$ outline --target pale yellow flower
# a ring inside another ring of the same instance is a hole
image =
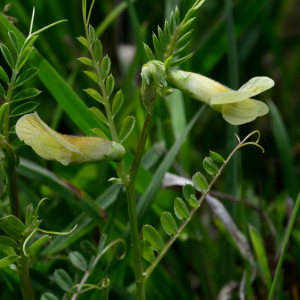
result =
[[[118,161],[122,159],[125,155],[125,149],[121,144],[97,137],[80,137],[63,135],[54,131],[43,122],[36,113],[35,113],[25,115],[19,119],[16,125],[16,132],[20,140],[31,147],[41,157],[48,160],[56,160],[65,165],[72,165],[84,162],[105,161],[111,160]]]
[[[236,125],[240,125],[254,120],[258,117],[267,114],[269,110],[268,106],[262,102],[250,98],[274,86],[274,81],[267,77],[254,77],[241,87],[238,91],[234,91],[211,79],[201,75],[189,72],[175,70],[168,72],[166,80],[168,84],[172,87],[180,90],[191,97],[199,100],[210,106],[214,109],[222,113],[224,119],[231,124]]]

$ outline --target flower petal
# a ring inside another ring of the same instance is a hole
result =
[[[258,116],[262,116],[266,115],[269,111],[269,108],[268,107],[264,102],[253,99],[250,100],[255,103],[258,107],[259,110],[258,115]]]
[[[45,132],[44,133],[40,133],[38,134],[32,139],[31,146],[36,153],[43,158],[49,160],[56,160],[63,164],[64,165],[69,165],[71,161],[71,159],[73,152],[69,150],[62,145],[57,141],[49,134]]]
[[[210,105],[214,108],[213,106],[216,105],[234,103],[239,102],[245,100],[249,98],[254,94],[250,92],[230,91],[228,92],[220,93],[213,96],[210,102]]]
[[[243,101],[235,103],[223,105],[222,114],[223,118],[229,123],[233,125],[239,125],[244,124],[248,122],[250,122],[257,118],[259,112],[259,108],[258,107],[252,100],[248,99]]]
[[[16,132],[20,140],[24,141],[25,144],[30,145],[32,140],[36,135],[46,131],[40,122],[39,117],[38,119],[34,113],[32,114],[27,114],[20,118],[16,124]]]
[[[66,139],[64,135],[56,132],[49,127],[41,120],[36,112],[35,111],[35,115],[38,120],[45,130],[47,132],[58,142],[66,148],[71,151],[77,153],[81,155],[83,155],[75,146]]]
[[[271,79],[267,77],[255,77],[251,79],[240,88],[239,91],[250,92],[254,93],[253,94],[252,96],[254,96],[264,91],[273,87],[274,85],[274,81]]]

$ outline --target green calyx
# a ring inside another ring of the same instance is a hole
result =
[[[152,60],[147,63],[143,65],[141,74],[142,78],[142,85],[141,94],[144,105],[148,112],[151,110],[154,100],[158,96],[164,97],[173,92],[168,86],[166,80],[166,72],[165,65],[161,62],[157,60]]]

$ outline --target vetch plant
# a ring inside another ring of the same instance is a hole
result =
[[[7,90],[0,85],[0,93],[6,101],[0,108],[0,124],[2,131],[0,146],[5,156],[5,160],[1,161],[0,168],[1,196],[7,187],[11,210],[11,215],[0,218],[0,227],[8,235],[0,237],[0,244],[6,248],[8,256],[0,260],[0,268],[9,267],[18,271],[22,293],[24,300],[34,300],[34,295],[29,274],[30,259],[52,235],[71,234],[76,227],[64,234],[40,229],[41,221],[37,215],[40,205],[44,200],[40,201],[34,214],[32,204],[26,208],[25,224],[21,220],[16,170],[18,162],[17,149],[27,144],[43,159],[57,161],[65,166],[80,164],[86,162],[111,161],[116,169],[117,177],[108,180],[114,184],[122,185],[122,189],[116,186],[115,191],[126,190],[130,235],[130,249],[132,253],[135,289],[133,288],[138,300],[145,300],[147,283],[150,276],[171,247],[192,219],[235,152],[245,145],[254,145],[264,149],[258,144],[260,136],[259,130],[254,131],[241,141],[237,135],[238,144],[226,160],[216,152],[211,152],[203,161],[204,172],[198,172],[192,176],[193,185],[185,185],[182,190],[183,197],[175,198],[172,212],[164,211],[160,216],[161,227],[169,237],[167,243],[154,226],[146,224],[141,227],[139,221],[141,213],[137,209],[137,180],[147,140],[159,97],[164,98],[173,93],[173,89],[177,89],[222,113],[223,118],[229,123],[235,125],[244,124],[268,113],[269,109],[267,105],[253,97],[274,86],[273,80],[267,77],[254,77],[241,87],[238,91],[234,91],[205,76],[172,68],[179,66],[191,59],[194,53],[186,54],[190,44],[196,14],[205,0],[197,0],[181,21],[178,8],[171,12],[170,17],[152,36],[154,52],[146,43],[144,49],[149,61],[141,67],[141,99],[146,110],[145,117],[133,158],[125,161],[130,152],[123,145],[135,127],[135,119],[126,109],[122,90],[115,91],[116,82],[112,72],[112,63],[97,35],[97,31],[90,23],[95,0],[88,6],[86,0],[82,0],[82,12],[85,35],[77,38],[84,50],[86,55],[77,59],[84,65],[84,74],[91,80],[95,88],[86,87],[83,91],[96,102],[94,107],[89,108],[88,115],[91,119],[97,119],[99,127],[91,128],[91,136],[70,136],[59,133],[43,122],[35,111],[39,103],[31,101],[18,105],[19,101],[30,99],[39,95],[40,91],[34,88],[14,91],[39,72],[34,68],[29,68],[20,74],[33,50],[33,43],[42,31],[62,21],[54,23],[40,30],[33,32],[34,9],[28,36],[22,46],[13,31],[9,31],[9,38],[14,49],[13,55],[5,44],[1,44],[1,51],[12,72],[11,79],[0,66],[0,79],[9,86]],[[60,268],[54,272],[53,279],[64,292],[63,300],[77,300],[83,294],[92,290],[102,290],[105,300],[109,298],[110,282],[110,262],[105,269],[106,274],[100,273],[99,261],[109,249],[118,244],[122,244],[125,248],[119,259],[124,258],[126,253],[126,232],[123,239],[117,238],[106,246],[107,235],[103,233],[97,246],[91,241],[84,240],[81,244],[82,253],[69,247],[67,259],[80,273],[73,278],[67,270]],[[102,204],[89,203],[89,208],[95,208],[98,225],[102,226],[107,213],[102,209]],[[271,277],[265,257],[262,261],[266,271],[267,284],[272,296],[278,279],[278,272],[271,290]],[[193,119],[180,141],[180,146],[193,125],[204,110],[202,108]],[[30,240],[38,232],[46,234],[28,248]],[[58,300],[54,294],[47,292],[42,295],[41,300]],[[263,247],[257,245],[257,238],[253,229],[251,233],[257,251]],[[12,130],[9,120],[14,117],[20,117]],[[13,131],[19,137],[10,143],[10,135]],[[254,134],[258,134],[258,139],[254,142],[248,141]],[[179,147],[170,149],[175,159]],[[119,117],[123,123],[120,128],[115,124]],[[91,278],[96,272],[97,282],[90,282]],[[150,204],[153,199],[144,199]],[[172,162],[168,162],[168,169]]]

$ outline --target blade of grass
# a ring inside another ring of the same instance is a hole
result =
[[[297,193],[297,187],[296,178],[294,174],[293,167],[292,151],[291,149],[288,132],[286,128],[283,120],[279,111],[277,107],[273,101],[269,100],[268,105],[270,109],[270,114],[272,130],[275,141],[279,154],[282,163],[283,173],[283,179],[285,184],[285,188],[289,191],[290,196],[294,199],[296,199]]]
[[[280,277],[282,265],[284,260],[284,258],[288,243],[290,235],[292,231],[294,223],[296,219],[300,204],[300,193],[299,193],[292,216],[290,223],[289,223],[287,232],[284,238],[284,240],[281,254],[278,263],[274,279],[272,283],[271,290],[269,295],[268,300],[273,300],[275,295],[276,288]]]
[[[249,225],[249,230],[252,243],[262,271],[268,290],[270,291],[271,286],[272,282],[271,279],[271,275],[268,264],[267,257],[263,243],[261,236],[259,232],[256,228],[251,225]]]

